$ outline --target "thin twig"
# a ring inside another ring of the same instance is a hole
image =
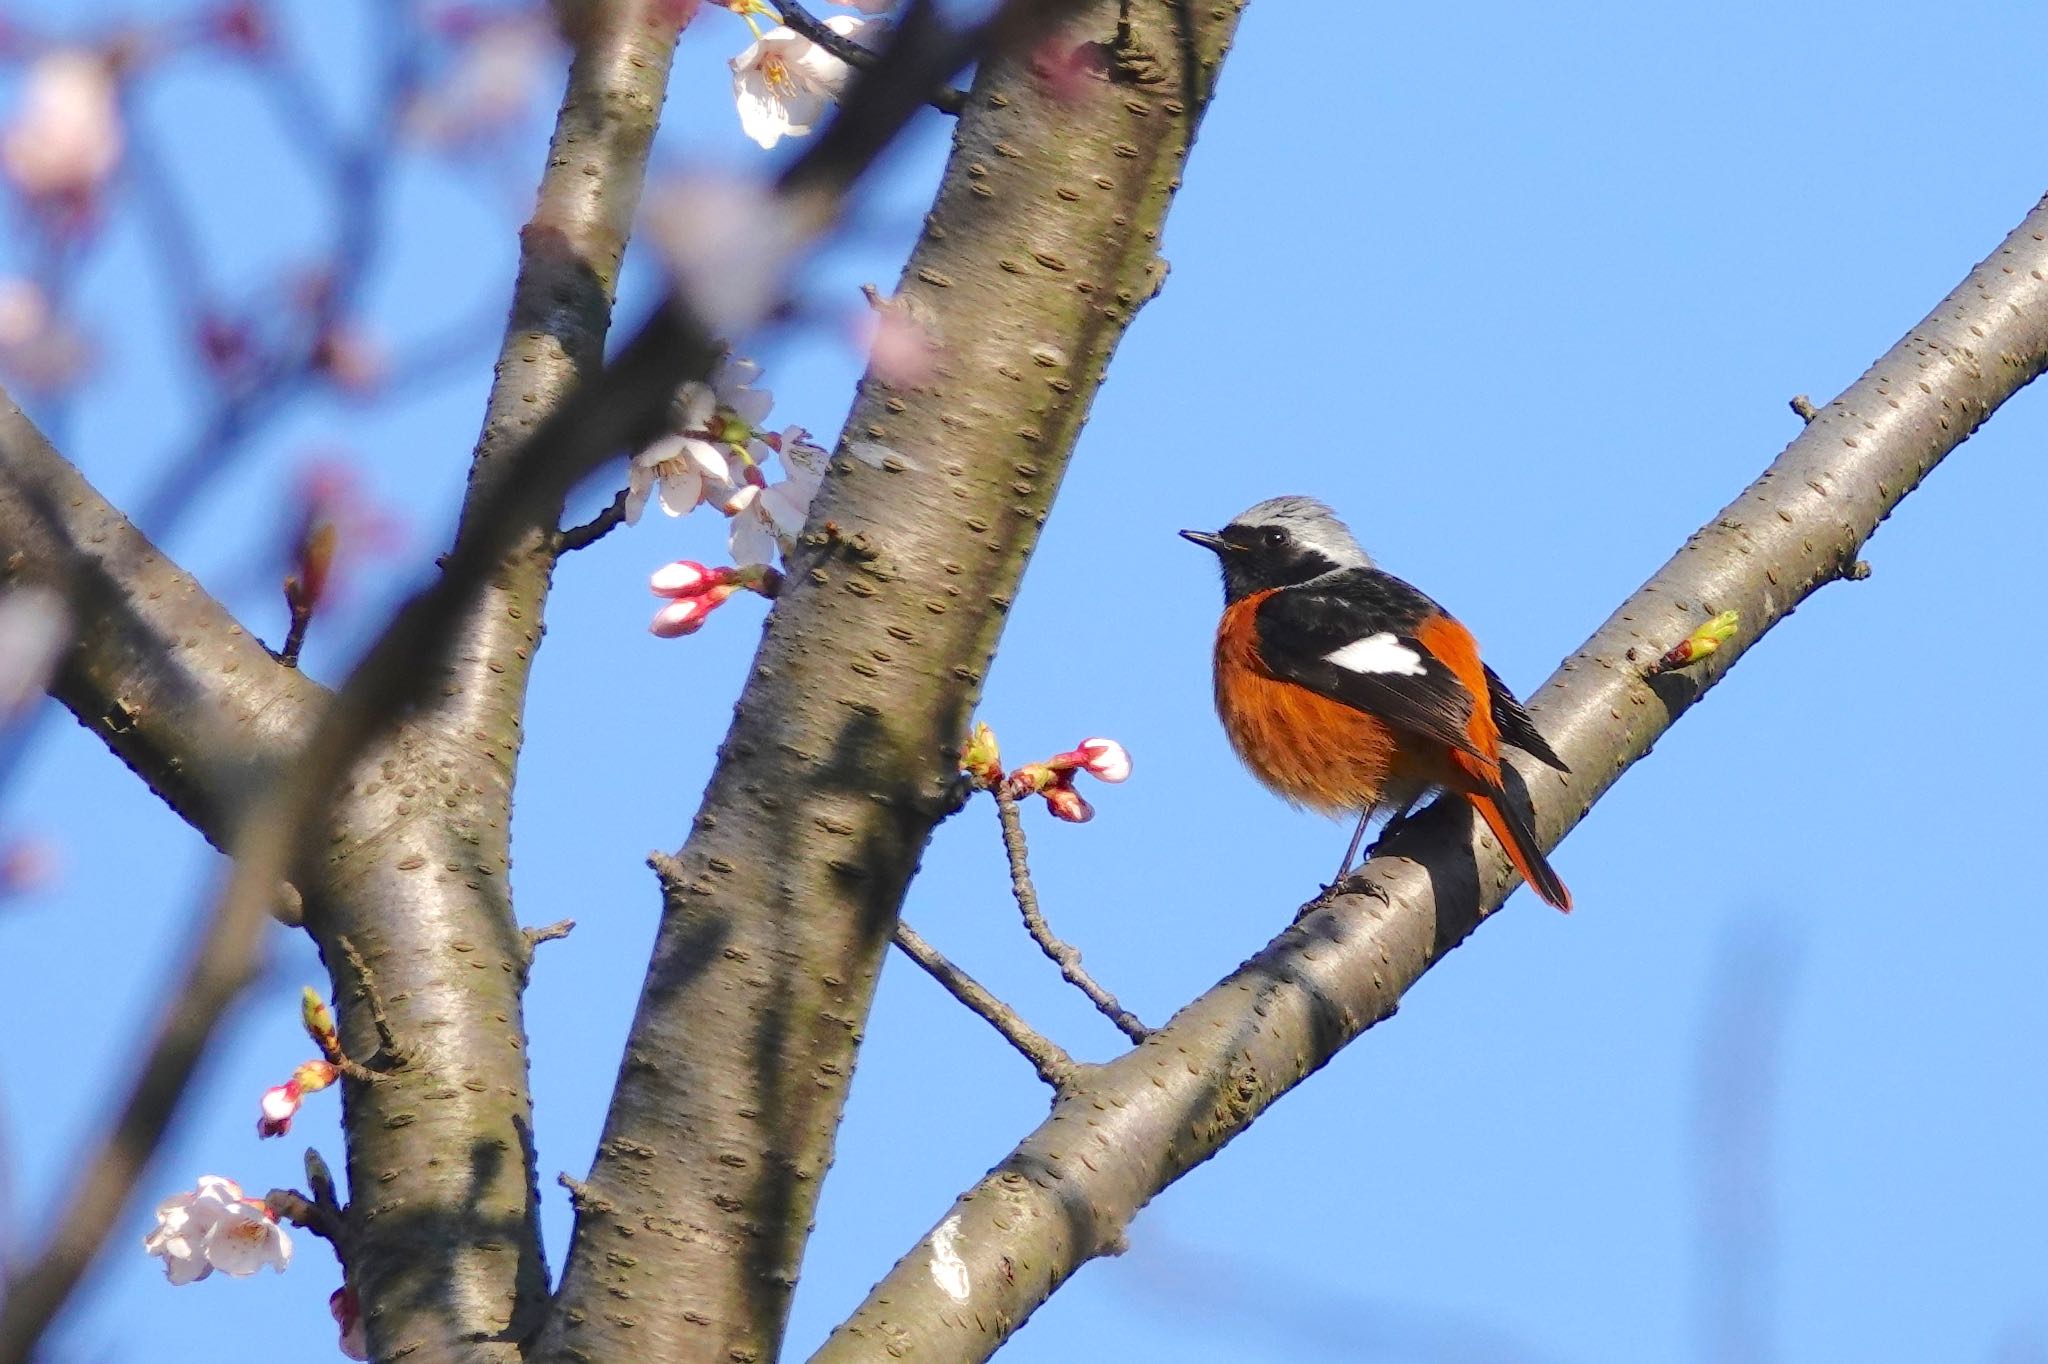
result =
[[[624,523],[628,491],[622,489],[610,504],[587,522],[560,530],[557,535],[556,546],[558,552],[567,552],[584,548],[594,543]]]
[[[298,668],[300,656],[314,612],[310,604],[301,598],[293,598],[287,592],[290,617],[288,633],[277,655],[278,661],[288,667]]]
[[[576,926],[576,921],[572,919],[563,919],[544,926],[523,928],[522,932],[530,959],[539,943],[567,938]]]
[[[1015,798],[1000,784],[993,788],[1001,823],[1015,897],[1028,931],[1049,959],[1059,966],[1063,977],[1087,996],[1094,1006],[1134,1043],[1143,1043],[1151,1031],[1086,972],[1081,963],[1081,952],[1052,933],[1040,908],[1028,868],[1028,850]]]
[[[876,54],[821,22],[796,0],[771,0],[781,15],[783,25],[814,43],[839,60],[856,69],[866,69],[874,63]],[[933,108],[956,117],[963,110],[966,96],[964,91],[943,86],[927,100]]]
[[[380,1053],[394,1065],[403,1065],[409,1057],[406,1049],[400,1046],[390,1023],[373,975],[367,963],[353,943],[346,935],[337,935],[336,942],[349,966],[359,980],[360,992],[379,1040]]]
[[[1033,1065],[1040,1079],[1063,1094],[1067,1089],[1075,1071],[1075,1062],[1063,1048],[1031,1027],[1011,1008],[930,944],[905,922],[899,919],[895,932],[894,943],[970,1011],[980,1016]]]
[[[263,1201],[276,1216],[303,1228],[331,1242],[339,1249],[345,1241],[345,1225],[334,1209],[293,1190],[278,1188],[265,1195]]]

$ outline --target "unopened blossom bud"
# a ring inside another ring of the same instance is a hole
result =
[[[353,1289],[345,1285],[330,1294],[330,1311],[340,1332],[339,1347],[344,1356],[352,1360],[364,1361],[369,1358],[359,1298]]]
[[[326,594],[331,578],[338,537],[337,527],[332,521],[322,519],[309,523],[294,550],[294,571],[285,579],[285,593],[288,604],[295,612],[309,614],[318,607]]]
[[[650,623],[649,630],[658,637],[671,638],[691,634],[700,628],[714,609],[725,601],[735,589],[730,583],[723,583],[692,595],[673,600],[659,610]]]
[[[1045,789],[1043,793],[1049,811],[1058,819],[1078,824],[1087,822],[1093,818],[1094,810],[1087,800],[1069,784],[1062,783]]]
[[[1647,672],[1652,675],[1688,666],[1709,656],[1736,633],[1739,623],[1739,612],[1730,610],[1718,614],[1700,626],[1686,639],[1663,655]]]
[[[302,994],[301,1009],[302,1024],[309,1036],[321,1049],[324,1054],[331,1054],[331,1049],[338,1049],[338,1035],[336,1022],[332,1011],[316,991],[310,987],[305,987]]]
[[[321,1059],[304,1062],[294,1070],[290,1084],[297,1087],[301,1095],[320,1091],[334,1084],[340,1073],[339,1066]]]
[[[711,588],[732,580],[734,571],[729,568],[709,568],[695,561],[677,560],[656,570],[649,578],[650,590],[657,595],[673,598],[683,598],[697,595]]]
[[[1045,792],[1065,782],[1061,772],[1050,763],[1032,763],[1021,766],[1010,773],[1006,780],[1007,789],[1011,797],[1021,799],[1030,795]]]
[[[1087,771],[1106,783],[1120,783],[1129,777],[1132,765],[1127,751],[1116,741],[1103,738],[1090,738],[1084,740],[1072,750],[1054,756],[1046,765],[1056,772]]]
[[[1003,780],[998,743],[993,731],[986,723],[976,723],[963,747],[961,754],[961,768],[979,787],[992,788]]]
[[[1087,756],[1081,767],[1105,783],[1121,783],[1130,776],[1132,768],[1131,759],[1122,745],[1113,740],[1104,738],[1089,738],[1082,741],[1077,751]]]
[[[261,1114],[257,1128],[259,1138],[270,1138],[284,1135],[289,1131],[291,1123],[302,1102],[302,1087],[295,1079],[281,1085],[272,1087],[264,1092],[261,1101]]]

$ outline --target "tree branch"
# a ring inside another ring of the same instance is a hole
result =
[[[508,876],[510,807],[525,699],[558,544],[554,531],[569,484],[632,438],[615,418],[575,454],[538,433],[577,393],[601,387],[615,288],[666,89],[677,24],[667,0],[579,1],[557,9],[574,51],[519,265],[457,539],[439,583],[402,615],[345,686],[314,763],[346,767],[363,743],[371,743],[349,783],[306,917],[333,974],[343,1029],[360,1055],[375,1047],[407,1064],[344,1093],[350,1189],[350,1282],[359,1294],[376,1358],[515,1362],[546,1308],[547,1276],[541,1246],[522,994],[532,945],[515,918]],[[649,413],[665,408],[674,358],[644,350],[631,379]],[[425,696],[394,734],[387,719],[418,695]],[[276,831],[288,845],[305,825],[295,822]]]
[[[808,39],[845,64],[858,70],[870,69],[876,58],[874,52],[831,28],[813,15],[797,0],[773,0],[784,26]],[[941,112],[957,116],[964,106],[965,93],[941,84],[929,98],[930,105]]]
[[[908,457],[880,468],[836,457],[773,612],[691,837],[664,871],[664,916],[549,1328],[534,1351],[535,1362],[646,1356],[762,1360],[775,1355],[878,971],[920,849],[946,806],[958,750],[1005,615],[1107,361],[1134,313],[1165,277],[1155,244],[1237,7],[1204,7],[1185,46],[1174,38],[1181,4],[1155,0],[1133,6],[1133,26],[1177,78],[1147,85],[1115,77],[1106,58],[1056,91],[1033,70],[1031,54],[1054,41],[1099,56],[1116,31],[1115,0],[1090,0],[1056,40],[1023,33],[979,69],[934,208],[897,289],[936,333],[935,373],[913,389],[866,379],[841,439],[879,442]],[[996,23],[1043,22],[1049,5],[1010,4]],[[851,107],[823,136],[867,143]]]
[[[73,1291],[119,1219],[176,1110],[225,1010],[253,977],[269,904],[260,887],[276,887],[272,876],[239,896],[221,896],[203,925],[183,974],[168,993],[148,1053],[131,1060],[132,1088],[82,1169],[65,1185],[70,1194],[46,1241],[21,1271],[10,1276],[0,1306],[0,1364],[26,1364],[34,1358],[40,1337]]]
[[[1046,956],[1058,966],[1064,979],[1082,992],[1099,1011],[1135,1044],[1145,1042],[1150,1030],[1084,969],[1080,951],[1053,934],[1039,905],[1029,870],[1027,847],[1016,800],[1000,782],[992,790],[1000,818],[1014,896],[1028,932]]]
[[[241,815],[291,762],[326,691],[278,661],[188,574],[166,558],[55,451],[9,396],[0,391],[0,573],[7,584],[40,583],[61,592],[73,617],[72,641],[51,692],[177,812],[217,846],[226,846]]]
[[[1485,919],[1512,888],[1512,873],[1498,847],[1455,800],[1428,808],[1363,869],[1370,886],[1312,911],[1129,1055],[1087,1073],[1047,1120],[946,1214],[947,1274],[935,1280],[931,1237],[908,1253],[813,1358],[819,1364],[909,1359],[983,1360],[1084,1262],[1119,1245],[1131,1217],[1154,1196],[1244,1130],[1266,1107],[1395,1008],[1402,993]],[[2048,201],[2043,201],[1988,260],[1839,399],[1825,407],[1761,478],[1701,530],[1550,679],[1531,706],[1572,773],[1541,772],[1531,792],[1541,829],[1553,843],[1763,634],[1819,587],[1837,580],[1881,520],[1996,407],[2048,366]],[[1655,658],[1709,614],[1739,610],[1741,633],[1695,667],[1646,681],[1635,659]],[[1032,1274],[1005,1273],[1011,1263],[1030,1263]]]
[[[1017,1012],[935,948],[906,922],[899,919],[894,932],[894,943],[960,1003],[989,1023],[1008,1043],[1031,1063],[1040,1079],[1058,1091],[1065,1091],[1077,1067],[1070,1054],[1028,1024]]]

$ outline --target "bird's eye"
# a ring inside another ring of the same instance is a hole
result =
[[[1267,548],[1278,548],[1288,543],[1289,535],[1285,528],[1277,526],[1269,526],[1263,529],[1262,537],[1263,543]]]

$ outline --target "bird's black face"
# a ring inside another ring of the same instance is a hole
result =
[[[1271,522],[1253,523],[1238,521],[1215,533],[1183,530],[1180,535],[1217,553],[1222,572],[1226,603],[1234,602],[1261,591],[1301,584],[1343,566],[1317,545],[1307,543],[1291,526]]]

